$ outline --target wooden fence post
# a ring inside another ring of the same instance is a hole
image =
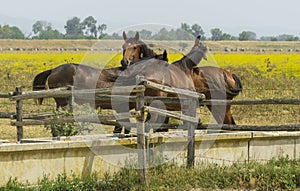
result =
[[[22,108],[23,106],[22,99],[16,101],[16,121],[18,122],[22,122],[22,118],[23,112]],[[20,141],[23,137],[23,126],[16,126],[17,130],[17,141]],[[22,93],[22,88],[23,87],[19,86],[17,88],[16,86],[15,92],[16,90],[16,95],[21,95]]]
[[[147,162],[145,134],[144,112],[144,92],[140,92],[136,94],[136,111],[140,111],[140,115],[137,118],[137,140],[138,160],[138,166],[140,173],[140,181],[143,185],[147,185]],[[143,77],[141,76],[137,76],[136,78],[136,82],[137,86],[140,82],[142,82]]]
[[[73,103],[74,104],[75,99],[73,94],[74,86],[69,86],[68,89],[69,90],[71,91],[71,94],[68,101],[69,103],[68,102],[69,106],[70,112],[73,112],[74,107]]]
[[[189,122],[187,123],[188,131],[188,138],[187,163],[187,167],[192,167],[194,166],[195,156],[195,134],[196,124],[192,123],[193,122]],[[188,115],[192,117],[196,117],[197,101],[195,98],[191,98],[185,102],[188,104]]]

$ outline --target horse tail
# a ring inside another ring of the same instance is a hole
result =
[[[46,82],[49,75],[51,74],[52,70],[47,70],[45,71],[40,73],[36,75],[33,81],[33,91],[44,90],[46,89]],[[35,100],[38,105],[42,105],[43,99],[44,98],[37,98],[39,99]]]
[[[233,74],[232,75],[233,78],[235,82],[235,87],[231,86],[229,82],[228,83],[228,78],[226,74],[224,74],[224,78],[227,85],[226,88],[226,92],[229,96],[233,97],[237,96],[240,92],[242,92],[243,87],[242,86],[241,80],[239,79],[237,75]]]

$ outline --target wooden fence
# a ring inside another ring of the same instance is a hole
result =
[[[145,128],[149,128],[147,123],[144,123],[145,119],[144,113],[150,111],[159,114],[179,119],[183,121],[188,132],[187,166],[191,167],[194,165],[195,149],[194,141],[196,128],[200,129],[215,128],[220,129],[220,125],[197,125],[200,119],[196,116],[197,102],[202,105],[209,105],[213,104],[222,105],[244,105],[267,104],[287,104],[300,105],[300,99],[275,99],[253,100],[205,100],[204,95],[194,92],[165,86],[148,81],[139,76],[136,83],[143,85],[128,86],[124,86],[116,88],[109,88],[86,90],[75,90],[71,87],[39,91],[22,92],[22,87],[16,87],[15,92],[8,94],[0,94],[0,98],[9,99],[16,102],[16,112],[10,113],[0,112],[0,118],[12,118],[11,125],[17,127],[17,138],[19,142],[23,137],[23,126],[58,124],[70,122],[75,122],[74,116],[64,117],[54,120],[51,118],[54,114],[50,113],[29,114],[23,112],[23,100],[30,99],[60,97],[68,97],[70,100],[70,106],[74,101],[74,94],[77,97],[87,97],[84,95],[95,95],[94,99],[98,101],[108,101],[112,99],[125,99],[136,103],[136,110],[132,112],[120,113],[113,115],[98,115],[97,119],[88,115],[76,116],[76,122],[82,122],[99,123],[109,125],[117,125],[116,118],[119,120],[121,119],[136,118],[136,123],[124,124],[127,125],[135,125],[137,129],[138,155],[139,169],[141,169],[140,176],[142,182],[146,184],[147,165],[146,148],[146,138]],[[300,124],[293,125],[267,126],[248,126],[222,125],[222,130],[241,130],[245,131],[264,130],[272,130],[279,131],[287,130],[300,131]],[[164,103],[181,103],[187,107],[187,113],[181,114],[177,112],[169,111],[149,106],[149,103],[158,99]],[[179,94],[185,98],[155,97],[147,97],[144,94],[146,88],[151,88],[170,93]],[[180,126],[175,124],[151,124],[151,127],[159,127],[171,129]],[[134,95],[124,96],[124,94],[128,95],[131,93],[135,93]],[[112,96],[112,90],[114,94]]]

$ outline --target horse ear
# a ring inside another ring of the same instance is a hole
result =
[[[198,35],[195,41],[195,44],[199,44],[201,39],[201,37],[202,36]]]
[[[167,51],[165,49],[163,53],[163,58],[166,59],[167,57]]]
[[[139,39],[139,32],[136,32],[135,39],[137,42]]]
[[[127,36],[124,30],[123,33],[123,38],[126,42],[127,38]]]

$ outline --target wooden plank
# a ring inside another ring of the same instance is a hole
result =
[[[13,126],[17,126],[21,125],[23,126],[40,125],[59,124],[74,122],[84,122],[97,123],[101,123],[101,121],[108,120],[115,120],[116,118],[121,119],[127,119],[132,117],[136,117],[140,115],[140,113],[138,112],[129,112],[131,113],[125,112],[127,113],[123,113],[108,115],[100,115],[96,116],[92,115],[88,115],[72,116],[64,117],[56,119],[52,119],[34,120],[24,120],[20,122],[16,121],[12,121],[11,124]]]
[[[21,94],[23,95],[15,95],[10,97],[10,100],[13,101],[24,99],[32,99],[42,98],[63,97],[69,97],[73,95],[77,97],[84,97],[88,94],[112,94],[110,93],[118,94],[122,94],[130,92],[136,93],[134,92],[140,92],[145,90],[145,88],[142,84],[137,86],[123,86],[111,88],[91,89],[77,90],[71,91],[67,89],[69,88],[60,88],[47,90],[35,91],[25,92]]]
[[[146,87],[158,90],[169,93],[178,94],[185,96],[197,98],[202,99],[206,98],[205,97],[205,95],[203,94],[192,91],[176,88],[163,85],[152,82],[147,80],[143,80],[143,82]]]
[[[199,125],[197,129],[218,129],[234,131],[300,131],[300,124],[281,125],[273,125],[269,126],[265,125],[228,125],[222,124],[224,125],[211,124],[205,125],[201,124],[203,125]]]
[[[17,131],[17,141],[21,141],[19,140],[23,139],[23,128],[22,123],[23,119],[22,121],[23,108],[22,110],[23,105],[22,100],[18,100],[17,102],[16,100],[16,122],[20,124],[18,125],[16,125]],[[22,87],[20,86],[18,87],[16,87],[15,92],[16,90],[16,95],[21,95],[22,93]]]
[[[24,92],[20,95],[15,95],[11,97],[10,98],[11,101],[14,101],[28,99],[46,98],[59,97],[68,97],[70,96],[72,92],[68,90],[66,89],[68,88],[58,88],[56,89],[45,90],[37,91]]]
[[[300,105],[300,99],[287,99],[274,98],[270,99],[252,100],[218,100],[214,99],[210,100],[199,100],[199,104],[202,105],[240,105],[253,105],[272,104],[287,104],[296,105]]]
[[[195,155],[195,132],[196,124],[194,123],[189,122],[187,123],[188,127],[188,145],[187,150],[188,148],[187,155],[187,167],[194,167]],[[194,97],[193,99],[185,101],[184,104],[188,106],[187,113],[189,116],[194,118],[198,119],[196,112],[197,108],[197,101]]]
[[[158,113],[159,114],[164,115],[175,118],[181,120],[189,122],[196,123],[196,125],[199,121],[199,119],[195,117],[191,117],[186,115],[180,114],[170,111],[156,108],[149,106],[145,106],[145,111]]]
[[[14,112],[0,112],[0,118],[5,118],[10,119],[13,114],[15,117],[16,113]]]
[[[10,98],[12,96],[8,93],[4,94],[2,92],[0,95],[0,98]]]
[[[144,92],[138,92],[136,96],[136,111],[138,111],[142,114],[136,118],[137,122],[136,124],[137,130],[137,137],[138,161],[138,165],[140,176],[140,181],[142,185],[146,186],[147,184],[147,160],[146,149],[147,151],[146,144],[145,130],[144,115]],[[136,81],[137,85],[138,84],[141,82],[142,78],[143,77],[137,76]]]

